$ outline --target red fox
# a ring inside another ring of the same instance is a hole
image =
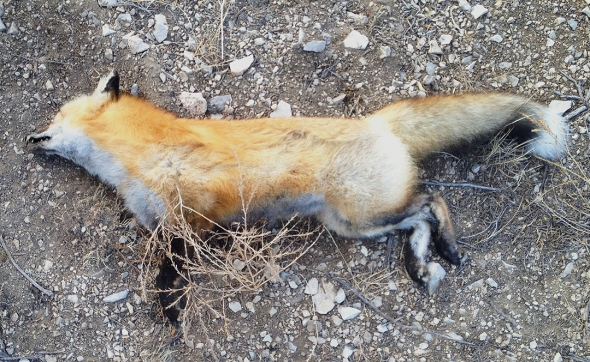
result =
[[[225,224],[242,220],[242,195],[250,200],[248,212],[250,218],[283,219],[295,215],[314,216],[328,228],[345,237],[358,238],[376,238],[404,229],[410,232],[406,264],[410,276],[433,292],[445,274],[444,269],[430,258],[429,244],[431,240],[440,255],[452,264],[460,264],[463,259],[444,200],[439,196],[417,194],[417,162],[430,153],[493,134],[506,127],[514,128],[530,153],[553,161],[565,157],[568,140],[568,125],[564,118],[541,105],[518,96],[506,94],[474,94],[431,97],[398,101],[363,119],[293,117],[289,118],[234,120],[198,120],[181,118],[142,99],[119,91],[119,75],[113,72],[100,80],[94,93],[74,99],[62,107],[50,125],[26,138],[37,151],[71,160],[116,189],[124,198],[126,206],[143,226],[153,229],[160,223],[170,222],[172,213],[179,213],[178,200],[195,212],[182,214],[193,227],[207,230],[214,223]]]

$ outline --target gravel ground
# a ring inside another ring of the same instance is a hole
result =
[[[409,279],[400,260],[401,242],[394,249],[394,265],[387,269],[386,244],[320,237],[320,241],[278,280],[252,293],[240,293],[203,309],[185,336],[175,340],[174,330],[164,318],[153,294],[140,292],[144,239],[125,214],[115,193],[66,160],[32,156],[22,139],[31,131],[48,123],[63,102],[93,89],[99,77],[115,67],[121,73],[122,87],[184,116],[242,118],[281,114],[361,117],[397,99],[431,94],[476,91],[502,91],[524,94],[542,102],[565,99],[558,94],[586,97],[589,75],[590,10],[587,1],[453,1],[229,0],[225,1],[5,0],[0,9],[0,103],[2,107],[0,153],[0,233],[10,253],[0,249],[0,361],[209,360],[232,361],[429,361],[589,361],[590,233],[588,112],[572,118],[572,154],[559,165],[519,156],[507,143],[498,141],[457,156],[442,154],[423,163],[423,180],[463,182],[497,188],[495,192],[473,187],[427,186],[442,193],[449,204],[462,242],[470,254],[470,263],[462,270],[445,266],[449,272],[435,296],[429,296]],[[349,283],[375,307],[397,321],[393,324],[328,275],[327,271]],[[10,258],[50,293],[45,294],[30,284],[12,264]],[[190,106],[188,93],[201,93],[209,107]],[[584,99],[573,102],[571,111],[585,104]],[[328,312],[320,298],[335,307]]]

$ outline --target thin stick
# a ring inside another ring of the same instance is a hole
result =
[[[569,355],[564,355],[563,358],[571,360],[577,362],[590,362],[590,359]]]
[[[435,186],[457,187],[467,187],[497,192],[501,191],[501,189],[485,186],[478,185],[469,183],[449,183],[434,181],[422,181],[422,185]]]
[[[225,0],[221,0],[223,1],[220,1],[220,26],[221,42],[220,47],[221,45],[221,61],[223,61],[224,57],[224,18],[225,20],[224,14],[224,10]]]
[[[502,317],[508,321],[514,327],[518,326],[516,320],[503,312],[497,308],[497,307],[490,298],[489,303],[490,305],[494,310],[497,313]]]
[[[564,72],[565,71],[560,70],[559,72],[565,77],[569,80],[575,84],[578,91],[579,96],[583,99],[584,99],[584,94],[582,90],[581,85],[573,78]]]
[[[564,118],[569,121],[576,117],[587,110],[588,108],[588,107],[584,105],[580,107],[566,115]]]
[[[336,277],[330,273],[327,273],[327,276],[338,283],[342,286],[350,291],[354,294],[365,304],[369,307],[381,317],[385,319],[389,322],[402,328],[408,330],[431,334],[440,338],[452,341],[461,344],[476,348],[479,347],[472,343],[461,340],[454,339],[446,335],[412,326],[408,326],[401,323],[399,321],[402,317],[395,319],[380,310],[374,305],[365,297],[357,291],[347,282]]]
[[[566,95],[556,90],[554,90],[553,93],[564,99],[569,100],[583,101],[584,99],[578,96],[572,95]]]
[[[53,292],[50,291],[46,289],[41,286],[24,272],[18,265],[12,256],[4,241],[3,237],[0,234],[0,242],[3,248],[14,267],[34,286],[38,289],[43,293],[49,296],[53,296]]]
[[[37,356],[34,356],[24,356],[19,357],[13,356],[0,356],[0,361],[12,361],[25,359],[28,360],[37,360],[37,359],[41,360],[42,359],[38,356],[48,355],[61,354],[65,353],[65,350],[61,350],[57,351],[40,351],[34,354]]]

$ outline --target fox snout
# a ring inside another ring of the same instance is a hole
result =
[[[32,135],[28,135],[25,140],[27,144],[31,143],[34,144],[49,140],[51,137],[47,135],[35,134],[30,134]]]

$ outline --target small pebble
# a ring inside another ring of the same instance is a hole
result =
[[[129,292],[127,291],[129,290],[124,290],[107,296],[102,300],[106,303],[114,303],[122,300],[126,298],[127,298]]]
[[[503,41],[503,38],[498,34],[495,35],[490,38],[491,42],[492,41],[499,43]]]
[[[304,51],[313,52],[319,53],[324,51],[326,47],[326,42],[322,40],[315,40],[309,42],[305,44],[303,49]]]
[[[473,7],[471,11],[471,14],[475,20],[479,18],[485,14],[488,13],[488,9],[483,6],[478,4]]]
[[[242,310],[242,307],[240,302],[234,301],[236,302],[230,302],[228,306],[234,313],[236,313]]]

